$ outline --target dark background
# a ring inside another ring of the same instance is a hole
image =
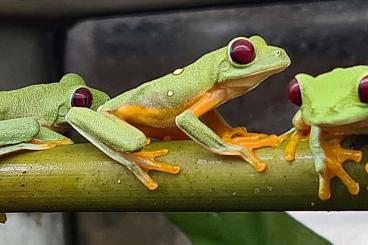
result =
[[[315,75],[336,68],[368,63],[368,1],[363,1],[220,1],[139,1],[93,1],[83,4],[70,1],[65,1],[61,4],[44,1],[31,1],[22,5],[23,1],[16,1],[12,4],[0,4],[0,55],[0,89],[12,89],[39,82],[48,82],[57,81],[65,72],[76,72],[83,76],[91,86],[105,91],[114,96],[145,82],[163,75],[188,64],[207,52],[226,45],[233,37],[240,36],[262,35],[269,44],[283,47],[292,59],[292,65],[282,73],[274,76],[249,93],[224,105],[220,109],[226,119],[234,126],[245,126],[251,131],[261,131],[269,133],[280,133],[291,127],[291,119],[297,108],[287,101],[286,88],[288,82],[296,73],[303,72]],[[56,244],[67,244],[80,242],[82,244],[120,244],[123,238],[128,242],[143,244],[183,244],[189,241],[159,214],[145,214],[113,213],[107,214],[91,213],[65,215],[54,222],[64,222],[63,234],[67,237]],[[42,7],[36,7],[42,2]],[[152,232],[146,232],[152,227]]]

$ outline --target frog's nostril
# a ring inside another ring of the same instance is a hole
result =
[[[280,50],[276,50],[274,53],[276,57],[277,55],[277,57],[281,56],[282,52]]]

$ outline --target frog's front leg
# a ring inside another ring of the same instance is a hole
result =
[[[199,117],[212,110],[219,104],[227,98],[229,92],[224,88],[216,88],[211,91],[207,92],[203,97],[188,109],[176,117],[176,125],[191,138],[211,151],[223,155],[236,155],[240,156],[254,167],[258,171],[260,172],[264,170],[266,166],[260,159],[258,159],[252,150],[241,144],[234,144],[226,142],[200,120]]]
[[[108,112],[98,113],[88,109],[73,107],[68,113],[66,118],[70,125],[80,133],[94,145],[110,157],[128,168],[145,186],[151,190],[157,189],[158,185],[148,174],[148,170],[155,170],[173,174],[177,174],[180,170],[179,165],[171,165],[161,162],[155,160],[156,157],[162,156],[168,153],[167,149],[152,151],[142,151],[147,142],[146,136],[138,129]]]
[[[295,155],[297,146],[302,139],[308,137],[310,130],[310,126],[305,123],[302,117],[300,109],[294,116],[292,121],[294,128],[293,128],[287,132],[282,135],[279,136],[280,142],[287,140],[288,141],[285,149],[284,156],[286,160],[291,161],[295,159]]]
[[[65,137],[54,132],[48,129],[41,126],[38,121],[31,117],[26,117],[24,118],[19,118],[0,121],[0,156],[15,152],[22,150],[42,150],[49,149],[54,147],[58,144],[70,142]],[[52,141],[53,137],[56,133],[59,136],[56,138],[62,140],[60,141],[56,140]],[[47,136],[48,141],[43,141],[43,138]],[[52,133],[48,132],[51,131]]]
[[[310,148],[314,157],[315,168],[319,175],[319,196],[322,200],[326,200],[331,197],[330,182],[333,177],[338,176],[351,194],[356,195],[359,193],[359,184],[353,180],[345,170],[342,165],[346,160],[352,160],[359,163],[362,157],[362,153],[359,151],[345,149],[340,146],[340,142],[343,140],[343,136],[334,136],[324,135],[319,127],[313,126],[312,125],[310,135]]]

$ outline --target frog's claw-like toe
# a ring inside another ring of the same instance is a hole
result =
[[[154,170],[174,174],[180,173],[180,166],[167,164],[166,163],[155,160],[156,157],[167,155],[168,151],[167,149],[160,149],[162,150],[149,151],[141,150],[141,151],[129,154],[129,158],[135,163],[137,168],[142,169],[141,171],[137,171],[133,169],[131,169],[138,178],[148,189],[152,190],[157,189],[158,185],[157,182],[152,179],[148,174],[149,170]]]
[[[142,168],[147,171],[152,170],[154,170],[168,173],[175,174],[179,173],[180,169],[180,165],[173,165],[167,164],[163,162],[157,161],[154,159],[157,157],[164,156],[168,154],[168,150],[166,149],[160,149],[162,150],[148,151],[142,151],[144,150],[131,154],[135,156],[135,162]]]
[[[223,141],[227,143],[240,146],[246,149],[247,155],[248,156],[244,156],[240,151],[239,155],[249,162],[258,172],[265,171],[266,165],[263,161],[258,158],[254,152],[254,149],[265,147],[275,147],[279,145],[279,141],[277,135],[270,135],[254,133],[249,133],[245,131],[241,131],[242,128],[234,128],[233,131],[225,132],[222,137]]]
[[[362,157],[362,153],[361,151],[345,149],[340,146],[341,138],[330,141],[321,140],[321,145],[325,153],[324,167],[319,174],[320,183],[319,184],[319,197],[323,200],[328,200],[331,196],[331,189],[330,185],[331,179],[337,176],[343,183],[351,194],[356,195],[359,193],[359,184],[352,179],[349,174],[345,171],[343,167],[343,163],[347,160],[352,160],[357,163],[361,162]]]

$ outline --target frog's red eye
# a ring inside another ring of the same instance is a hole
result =
[[[79,88],[74,92],[72,96],[71,103],[72,107],[83,107],[90,108],[92,104],[93,98],[92,93],[86,88]]]
[[[362,78],[359,84],[359,88],[358,89],[360,101],[364,103],[368,103],[368,76],[364,76],[366,77]]]
[[[300,88],[297,79],[295,79],[295,78],[291,80],[288,85],[288,97],[291,102],[298,106],[301,106],[302,102]]]
[[[255,59],[256,55],[255,50],[251,42],[246,39],[242,38],[233,41],[230,47],[229,53],[232,61],[237,64],[243,65],[247,64],[251,62]]]

